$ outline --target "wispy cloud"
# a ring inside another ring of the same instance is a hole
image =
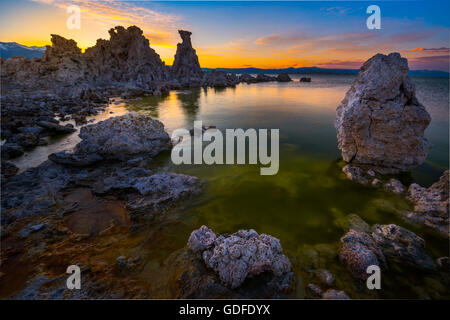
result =
[[[409,51],[412,52],[421,52],[438,53],[449,53],[449,49],[448,47],[432,48],[427,48],[417,47],[419,48],[414,48]]]
[[[170,14],[163,14],[145,7],[141,7],[133,3],[122,1],[105,0],[101,1],[75,0],[76,1],[53,0],[31,0],[31,1],[54,6],[65,10],[70,5],[76,5],[80,6],[81,12],[82,23],[86,21],[93,23],[102,28],[109,28],[118,25],[128,26],[131,25],[136,25],[143,29],[145,34],[150,40],[152,44],[159,45],[166,45],[169,43],[174,43],[178,37],[176,33],[177,26],[180,22],[180,17]]]

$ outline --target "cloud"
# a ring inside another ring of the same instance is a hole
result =
[[[110,28],[119,25],[127,26],[136,25],[143,29],[147,37],[149,37],[152,44],[161,45],[172,43],[178,39],[176,32],[180,18],[171,14],[163,14],[145,7],[141,7],[129,2],[108,0],[99,1],[77,0],[73,1],[55,0],[33,0],[31,1],[54,6],[65,10],[69,5],[76,5],[80,6],[82,23],[87,22],[92,23],[102,28]]]
[[[412,52],[421,52],[438,53],[449,53],[449,49],[448,47],[432,48],[427,48],[417,47],[419,48],[414,48],[409,51]]]
[[[268,46],[278,46],[291,45],[296,42],[303,41],[307,40],[309,38],[304,34],[295,34],[287,35],[273,34],[268,36],[260,37],[253,42],[257,45]]]
[[[343,7],[338,6],[334,7],[326,8],[327,13],[335,13],[340,14],[342,15],[347,13],[353,10],[352,9],[352,8],[347,7]]]

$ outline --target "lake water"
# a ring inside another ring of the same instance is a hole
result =
[[[340,170],[342,166],[334,127],[335,111],[353,81],[354,76],[312,75],[312,83],[299,83],[298,76],[292,75],[295,81],[288,83],[239,84],[236,88],[214,89],[194,89],[175,91],[164,97],[145,97],[126,106],[129,110],[145,113],[162,121],[169,132],[182,127],[191,129],[195,120],[202,120],[204,125],[215,125],[220,131],[229,128],[275,128],[280,130],[280,165],[278,175],[262,177],[259,173],[260,165],[173,165],[168,154],[159,157],[155,160],[175,171],[200,177],[206,182],[204,192],[168,217],[155,237],[150,235],[143,246],[148,254],[139,277],[155,285],[154,297],[169,297],[158,291],[158,278],[163,277],[162,262],[173,252],[185,246],[190,232],[204,224],[217,232],[233,233],[239,229],[253,229],[279,238],[286,254],[292,260],[299,284],[295,297],[304,297],[303,287],[309,280],[308,268],[312,266],[329,269],[337,279],[337,286],[354,298],[372,297],[372,293],[356,289],[349,274],[336,258],[339,239],[345,234],[339,223],[347,214],[356,213],[370,224],[399,224],[415,232],[426,239],[428,253],[434,258],[449,254],[449,243],[428,230],[410,225],[399,218],[398,211],[409,209],[409,205],[401,198],[381,190],[366,188],[346,180]],[[449,124],[448,119],[449,79],[413,78],[417,88],[417,96],[431,115],[432,121],[426,132],[427,137],[433,145],[425,163],[408,174],[398,177],[405,183],[416,182],[426,187],[436,181],[449,166]],[[390,298],[450,296],[447,288],[442,288],[432,276],[405,269],[395,269],[383,274],[383,289],[380,297]],[[23,168],[40,161],[33,152],[15,162]],[[75,134],[63,139],[65,148],[71,147],[78,141]],[[39,148],[41,160],[50,148],[56,149],[52,145]],[[124,112],[123,105],[114,113],[106,116],[114,116]],[[61,140],[54,143],[61,148]]]

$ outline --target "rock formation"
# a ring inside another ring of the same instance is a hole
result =
[[[135,157],[140,154],[145,154],[151,157],[156,155],[162,151],[169,150],[171,146],[170,137],[164,130],[164,126],[161,122],[141,114],[129,113],[124,115],[107,119],[96,124],[89,125],[82,127],[79,135],[82,140],[76,147],[76,153],[87,154],[96,153],[107,159],[119,159],[123,160],[131,157]]]
[[[395,264],[425,271],[436,271],[436,263],[429,257],[425,251],[425,241],[414,233],[404,228],[394,224],[384,225],[373,225],[371,234],[366,225],[363,229],[360,228],[362,219],[358,218],[356,228],[350,225],[350,229],[341,239],[341,247],[339,253],[339,259],[349,270],[354,278],[365,279],[369,276],[366,271],[370,265],[376,265],[383,269],[388,268],[390,264]]]
[[[168,74],[167,69],[157,53],[151,48],[148,40],[143,35],[143,31],[139,28],[135,26],[131,26],[126,29],[121,26],[109,30],[110,40],[99,39],[95,46],[87,49],[84,56],[89,66],[89,70],[94,81],[98,83],[124,82],[133,83],[144,88],[148,88],[149,82],[156,81],[168,80]]]
[[[414,211],[406,213],[406,218],[414,222],[424,224],[429,227],[434,229],[446,237],[449,237],[450,233],[449,228],[449,216],[450,212],[449,207],[449,191],[450,171],[446,170],[438,182],[435,183],[427,189],[417,184],[412,184],[409,186],[407,198],[414,204]]]
[[[395,173],[408,170],[422,163],[431,147],[429,142],[424,137],[424,132],[431,120],[430,116],[423,105],[416,98],[414,85],[408,75],[408,61],[397,53],[387,55],[378,54],[365,62],[356,78],[341,104],[337,109],[337,116],[335,124],[337,130],[338,144],[344,161],[357,165],[369,167],[380,173]]]
[[[288,74],[286,73],[280,73],[277,77],[277,81],[280,82],[288,82],[292,81],[292,80]]]
[[[193,49],[191,41],[191,32],[182,30],[178,30],[179,33],[182,39],[182,43],[178,43],[174,61],[172,67],[171,71],[174,78],[179,80],[183,82],[196,81],[200,81],[203,77],[203,71],[201,70],[197,55],[195,49]]]
[[[290,272],[291,266],[290,262],[287,257],[283,254],[279,240],[271,236],[264,234],[259,234],[253,230],[240,230],[232,235],[227,237],[220,235],[216,235],[213,231],[203,225],[201,228],[192,232],[188,243],[191,250],[202,254],[202,258],[207,266],[215,271],[223,282],[232,288],[236,288],[240,286],[248,276],[257,275],[267,272],[271,272],[275,276],[279,277],[285,275]]]

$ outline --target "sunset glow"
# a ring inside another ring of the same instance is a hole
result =
[[[192,42],[199,56],[201,66],[210,68],[223,67],[246,67],[275,68],[316,66],[330,68],[359,68],[364,61],[376,53],[399,52],[409,60],[411,69],[427,69],[448,70],[449,24],[446,15],[450,8],[447,1],[409,3],[407,7],[401,2],[381,2],[382,18],[382,30],[368,30],[366,26],[366,2],[348,2],[337,8],[335,4],[324,2],[271,2],[265,3],[243,2],[197,2],[104,1],[19,0],[12,2],[2,1],[0,37],[0,41],[16,42],[26,45],[40,46],[50,44],[50,34],[55,33],[75,40],[82,49],[95,45],[98,38],[108,39],[108,29],[118,25],[128,26],[137,25],[143,30],[151,45],[168,65],[172,64],[179,38],[177,32],[178,28],[193,31]],[[81,7],[81,28],[71,30],[66,27],[67,16],[66,7],[75,3]]]

